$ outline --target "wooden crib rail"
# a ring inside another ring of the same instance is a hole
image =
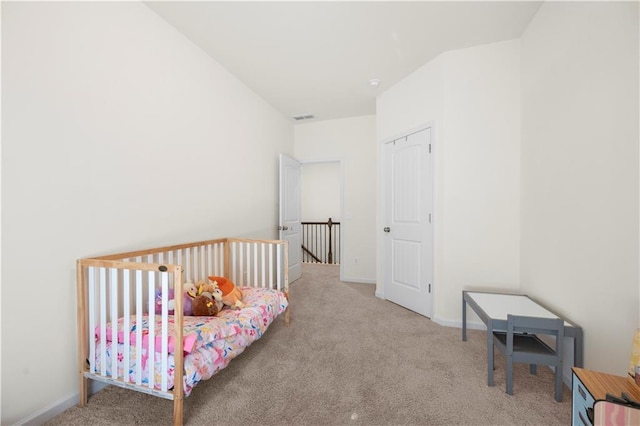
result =
[[[141,250],[113,254],[96,256],[92,257],[92,259],[112,260],[119,260],[151,255],[161,253],[165,253],[198,247],[210,245],[224,244],[230,239],[224,238],[222,239],[216,239],[200,241],[160,247],[158,247]]]
[[[286,240],[260,240],[236,238],[224,238],[162,247],[94,257],[85,260],[134,262],[140,264],[178,264],[183,266],[185,282],[194,282],[203,280],[212,275],[229,277],[236,285],[275,288],[282,291],[288,292],[288,269],[282,266],[288,263],[288,246]]]
[[[178,265],[149,264],[95,259],[82,259],[77,261],[78,340],[79,406],[86,405],[88,397],[88,378],[174,400],[174,412],[182,412],[183,386],[175,386],[170,390],[167,377],[163,375],[159,384],[160,390],[156,389],[154,374],[149,374],[148,384],[142,383],[142,357],[144,342],[141,325],[146,314],[149,319],[147,356],[150,367],[158,356],[164,372],[168,368],[169,338],[173,339],[175,348],[181,348],[183,340],[183,315],[175,315],[174,333],[169,336],[168,291],[172,287],[176,294],[182,294],[182,267]],[[184,371],[183,351],[175,349],[174,354],[175,371]],[[154,325],[157,316],[161,319],[160,345],[156,350],[156,333]],[[161,313],[156,315],[156,289],[161,289]],[[178,297],[174,299],[176,313],[183,311],[183,299]],[[118,368],[118,343],[122,343],[122,374]],[[111,339],[111,362],[107,366],[107,341]],[[121,317],[123,322],[123,336],[119,337],[117,324]],[[129,333],[132,317],[137,325],[135,335]],[[129,375],[130,367],[136,364],[134,380]],[[130,358],[130,348],[135,348],[137,354],[134,360]],[[96,332],[101,336],[98,344],[95,338]],[[100,370],[96,366],[96,359],[100,359]]]
[[[288,245],[286,240],[270,240],[228,239],[226,247],[227,253],[226,259],[230,259],[226,269],[227,273],[226,277],[230,279],[238,286],[247,286],[278,289],[288,294],[288,268],[284,266],[288,264]]]
[[[225,248],[228,244],[227,239],[216,239],[149,249],[95,257],[91,260],[101,260],[131,262],[142,264],[154,263],[179,265],[183,267],[185,281],[194,283],[200,280],[206,280],[208,275],[224,275],[228,267],[225,260]]]

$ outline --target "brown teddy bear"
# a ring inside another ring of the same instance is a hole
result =
[[[218,305],[215,300],[208,296],[204,294],[195,297],[192,302],[192,311],[194,316],[214,316],[218,314],[219,310]]]

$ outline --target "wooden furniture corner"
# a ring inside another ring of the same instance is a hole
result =
[[[640,402],[640,388],[631,377],[618,376],[590,370],[574,367],[572,377],[572,426],[588,426],[592,425],[588,412],[593,409],[595,401],[606,399],[606,394],[608,393],[619,398],[624,391],[630,398]]]

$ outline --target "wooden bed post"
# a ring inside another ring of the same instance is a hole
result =
[[[183,426],[184,381],[184,351],[176,349],[174,355],[175,370],[174,371],[174,388],[173,392],[174,410],[174,426]],[[174,315],[175,321],[175,342],[183,342],[183,327],[184,309],[182,297],[175,297],[175,313],[178,315]],[[183,294],[183,272],[182,267],[177,266],[174,273],[174,288],[175,294]]]
[[[87,315],[86,306],[87,302],[85,276],[83,269],[82,263],[79,259],[76,266],[77,294],[77,312],[78,336],[78,353],[79,395],[79,400],[78,405],[83,407],[87,404],[88,396],[88,380],[84,375],[85,370],[86,354],[88,344],[87,339],[88,334],[87,327]]]
[[[223,261],[224,269],[222,276],[230,279],[231,277],[230,265],[231,253],[231,248],[230,246],[231,244],[228,238],[224,240],[224,257]]]
[[[283,263],[284,271],[284,291],[288,302],[289,300],[289,279],[288,256],[288,241],[284,239],[284,265]],[[290,322],[290,308],[288,305],[285,312],[285,325],[289,326]]]

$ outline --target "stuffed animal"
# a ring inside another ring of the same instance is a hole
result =
[[[194,298],[198,295],[198,288],[194,283],[190,282],[185,282],[183,285],[183,289],[185,293],[186,294],[193,299]]]
[[[223,309],[224,305],[222,292],[216,284],[214,290],[212,294],[214,302],[217,304],[218,308],[219,311]]]
[[[162,288],[157,288],[155,292],[155,314],[162,314]],[[174,307],[175,304],[174,299],[174,290],[169,288],[168,297],[168,305],[169,315],[173,315]]]
[[[188,295],[186,290],[183,295],[183,315],[192,315],[192,302],[193,298]],[[174,315],[175,305],[175,296],[174,289],[169,289],[168,294],[167,302],[168,312],[169,315]],[[156,289],[155,296],[155,314],[162,314],[162,293],[161,289]]]
[[[216,276],[208,276],[209,280],[217,285],[217,287],[221,290],[222,294],[222,300],[225,305],[230,306],[236,308],[240,308],[244,307],[244,303],[242,301],[242,293],[235,285],[232,281],[224,277]]]
[[[185,282],[183,285],[183,290],[185,297],[184,296],[183,309],[184,315],[189,316],[193,316],[193,301],[197,294],[197,288],[195,284],[191,282]]]
[[[215,283],[210,282],[208,283],[203,280],[199,280],[196,285],[197,291],[197,295],[202,295],[200,294],[206,293],[212,296],[213,298],[213,294],[218,288],[217,284]]]
[[[190,298],[191,312],[189,315],[198,316],[214,316],[223,308],[222,293],[215,283],[208,283],[202,280],[195,284],[190,282],[184,283],[185,293]]]
[[[192,302],[193,314],[195,316],[215,316],[219,311],[218,305],[214,299],[205,294],[202,294],[195,297]]]
[[[204,295],[212,299],[217,306],[219,312],[223,307],[223,293],[219,288],[216,282],[210,282],[208,283],[203,280],[200,280],[197,285],[198,287],[198,295]]]

